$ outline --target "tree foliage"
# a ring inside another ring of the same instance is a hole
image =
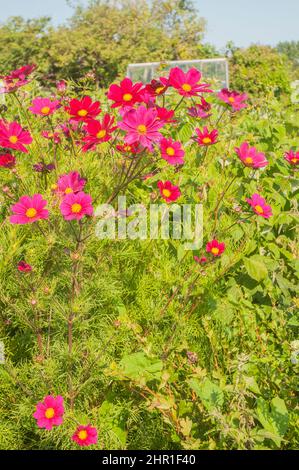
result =
[[[245,91],[254,96],[264,96],[273,93],[277,96],[290,92],[290,72],[291,68],[287,58],[278,53],[275,49],[269,46],[253,45],[246,49],[235,48],[230,45],[230,71],[231,87],[240,91]]]
[[[27,62],[37,62],[47,80],[69,77],[77,79],[90,72],[94,73],[96,81],[100,86],[104,86],[114,80],[116,76],[125,72],[128,63],[184,59],[195,59],[216,54],[211,46],[202,46],[205,23],[191,1],[173,0],[99,0],[91,2],[88,8],[78,7],[68,23],[57,28],[50,27],[49,18],[25,21],[20,18],[14,18],[0,28],[0,60],[4,72],[20,66]]]

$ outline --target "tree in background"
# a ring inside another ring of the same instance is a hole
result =
[[[299,79],[299,41],[283,41],[285,42],[280,42],[276,47],[279,53],[283,54],[292,62],[293,66],[294,79]]]
[[[290,93],[290,76],[291,68],[290,63],[286,57],[280,54],[273,48],[269,46],[257,45],[253,45],[248,48],[244,49],[235,48],[232,43],[229,43],[227,52],[230,62],[230,78],[231,88],[241,91],[246,91],[252,96],[264,96],[273,93],[277,96]]]
[[[55,29],[49,27],[49,19],[32,20],[26,22],[20,18],[15,18],[0,28],[0,61],[7,70],[18,67],[26,62],[37,62],[48,79],[56,79],[70,77],[76,80],[89,72],[93,72],[98,86],[105,86],[126,70],[128,63],[134,62],[189,59],[194,59],[216,55],[216,50],[211,46],[202,44],[205,22],[200,16],[191,0],[97,0],[91,2],[87,8],[78,7],[68,23]],[[12,55],[8,49],[13,50]]]
[[[49,44],[51,32],[50,17],[44,17],[36,19],[25,20],[21,17],[13,17],[0,27],[0,71],[4,73],[28,63],[37,62],[41,70],[46,70],[48,66],[47,51]]]

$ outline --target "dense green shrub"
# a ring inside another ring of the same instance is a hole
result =
[[[290,93],[291,67],[286,57],[281,55],[274,49],[268,46],[253,45],[246,49],[233,49],[230,59],[230,79],[231,87],[240,91],[247,91],[250,95],[258,97],[258,96],[265,97],[274,93],[275,96]]]

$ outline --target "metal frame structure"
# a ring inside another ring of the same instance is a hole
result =
[[[188,70],[191,66],[195,66],[201,72],[204,64],[213,63],[217,62],[225,64],[225,79],[226,80],[222,81],[223,85],[222,88],[224,87],[229,88],[229,69],[228,60],[225,58],[214,58],[210,59],[185,60],[175,61],[163,61],[159,62],[139,63],[129,64],[127,70],[127,75],[129,78],[133,78],[133,70],[145,68],[144,69],[151,72],[146,74],[141,80],[145,83],[149,81],[153,78],[157,78],[154,73],[159,69],[162,69],[164,73],[174,66],[177,66],[183,69]]]

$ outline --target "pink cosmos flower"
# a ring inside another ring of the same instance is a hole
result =
[[[5,154],[0,154],[0,167],[9,168],[15,167],[16,159],[12,154],[8,153],[3,153]]]
[[[214,239],[206,244],[206,252],[208,253],[212,253],[214,257],[217,257],[221,255],[225,250],[225,243],[220,243],[215,239]]]
[[[28,196],[22,196],[16,204],[11,207],[11,209],[14,214],[10,216],[10,222],[13,224],[23,224],[32,223],[39,220],[48,218],[49,214],[48,210],[44,208],[47,204],[47,201],[42,198],[42,195],[38,194],[34,194],[32,197]]]
[[[146,88],[143,88],[139,93],[140,100],[139,102],[145,103],[147,106],[148,107],[154,106],[156,101],[156,96],[152,95]],[[132,107],[124,107],[122,109],[128,110]]]
[[[135,84],[128,78],[123,79],[119,85],[115,84],[110,85],[107,95],[109,99],[114,101],[111,107],[113,108],[120,107],[132,107],[134,104],[142,101],[142,97],[140,96],[140,92],[143,87],[143,83],[140,82]]]
[[[59,100],[54,100],[52,101],[48,98],[43,98],[39,97],[32,100],[32,106],[28,109],[34,114],[35,114],[43,116],[47,116],[53,114],[55,111],[60,105],[60,104]]]
[[[212,145],[216,143],[217,143],[218,134],[218,130],[214,129],[210,132],[207,127],[204,127],[202,131],[198,128],[194,129],[197,135],[198,136],[193,139],[201,146],[205,146]]]
[[[235,147],[235,151],[239,157],[240,159],[244,164],[246,166],[254,168],[261,168],[267,166],[269,162],[268,162],[264,153],[260,152],[259,153],[255,147],[250,147],[248,143],[246,142],[245,142],[240,145],[240,147]]]
[[[28,151],[25,146],[30,144],[32,142],[32,138],[29,131],[24,130],[17,122],[7,123],[2,120],[0,123],[0,146],[7,148],[11,148],[17,150],[21,152],[28,153]]]
[[[83,192],[76,193],[70,193],[65,196],[60,206],[60,210],[65,220],[78,220],[82,219],[85,215],[92,216],[93,214],[92,200],[91,196]]]
[[[195,261],[200,264],[205,264],[207,262],[207,258],[204,256],[203,256],[199,258],[199,257],[195,255],[194,258]]]
[[[97,115],[101,113],[100,102],[98,101],[92,102],[91,97],[85,96],[81,99],[74,99],[70,100],[69,105],[65,107],[66,112],[70,115],[72,120],[81,121],[85,122],[91,119],[95,119]]]
[[[32,266],[24,261],[20,261],[17,266],[18,271],[22,272],[27,273],[32,271]]]
[[[169,110],[165,108],[156,106],[157,115],[157,119],[166,124],[167,123],[175,123],[176,121],[176,119],[174,119],[174,110]]]
[[[138,143],[134,143],[130,145],[126,144],[120,144],[116,145],[116,149],[121,153],[124,154],[128,154],[135,155],[141,152],[143,149]]]
[[[163,85],[163,83],[159,80],[154,79],[148,84],[147,84],[145,88],[148,93],[153,97],[156,97],[165,94],[165,93],[167,90],[168,86]]]
[[[60,426],[63,422],[64,406],[63,404],[64,400],[62,396],[59,395],[56,397],[49,395],[44,398],[43,402],[39,402],[36,406],[36,410],[33,416],[37,421],[37,426],[40,428],[44,428],[50,430],[55,426]]]
[[[41,134],[44,138],[48,140],[52,140],[55,144],[59,144],[61,142],[61,138],[58,132],[54,131],[54,133],[51,131],[47,131],[43,130],[41,133]]]
[[[157,119],[157,112],[155,108],[148,109],[143,106],[141,106],[136,109],[129,110],[124,116],[123,121],[118,122],[118,127],[127,132],[125,139],[126,144],[140,143],[144,147],[151,151],[153,150],[152,142],[159,142],[163,136],[157,131],[164,126],[164,123]]]
[[[168,79],[161,77],[160,80],[164,86],[171,86],[177,90],[180,95],[188,97],[196,96],[200,93],[207,92],[212,92],[208,84],[203,83],[199,83],[201,79],[201,73],[195,68],[191,68],[186,74],[179,67],[175,67],[170,70],[169,77]]]
[[[172,138],[167,139],[163,138],[160,143],[160,149],[162,158],[172,165],[175,165],[180,164],[178,165],[184,164],[184,162],[183,158],[185,154],[185,152],[182,147],[180,142],[176,141],[173,141]]]
[[[169,181],[164,181],[166,182],[159,181],[157,184],[158,187],[161,195],[163,198],[167,203],[175,201],[180,197],[181,193],[178,186],[172,185],[173,184]]]
[[[98,144],[109,141],[112,137],[112,133],[117,129],[117,126],[113,126],[114,120],[114,116],[110,115],[106,113],[102,121],[90,120],[84,128],[84,130],[88,135],[82,139],[85,144],[81,149],[85,152],[89,150],[94,150]]]
[[[68,174],[65,174],[59,177],[57,184],[57,192],[64,195],[75,193],[82,191],[86,183],[85,179],[81,178],[79,173],[75,171],[73,171]]]
[[[9,73],[9,74],[5,76],[1,75],[0,77],[3,81],[3,85],[0,89],[0,93],[7,93],[15,91],[18,88],[25,85],[30,81],[28,77],[35,69],[37,65],[26,65]]]
[[[251,206],[256,214],[261,216],[267,219],[271,216],[272,216],[272,210],[271,206],[267,205],[265,199],[258,194],[256,193],[252,195],[251,199],[247,198],[246,200]]]
[[[67,86],[67,82],[65,80],[61,80],[56,82],[56,87],[59,92],[64,92],[66,90]]]
[[[299,161],[299,152],[295,152],[291,150],[288,152],[286,152],[284,157],[286,161],[288,161],[291,165],[295,166],[298,165]]]
[[[98,436],[97,429],[89,424],[86,426],[82,425],[78,426],[76,430],[71,439],[75,442],[80,446],[89,446],[95,444],[97,444],[98,440]]]
[[[201,98],[201,102],[190,108],[188,108],[188,114],[192,117],[198,118],[205,119],[211,116],[211,113],[208,112],[211,110],[211,104],[206,101],[202,96]]]
[[[248,99],[248,95],[244,93],[242,94],[237,93],[239,92],[234,91],[230,91],[227,89],[222,89],[217,95],[219,99],[225,103],[226,103],[232,107],[234,111],[238,111],[242,109],[247,107],[247,103],[244,102]]]

